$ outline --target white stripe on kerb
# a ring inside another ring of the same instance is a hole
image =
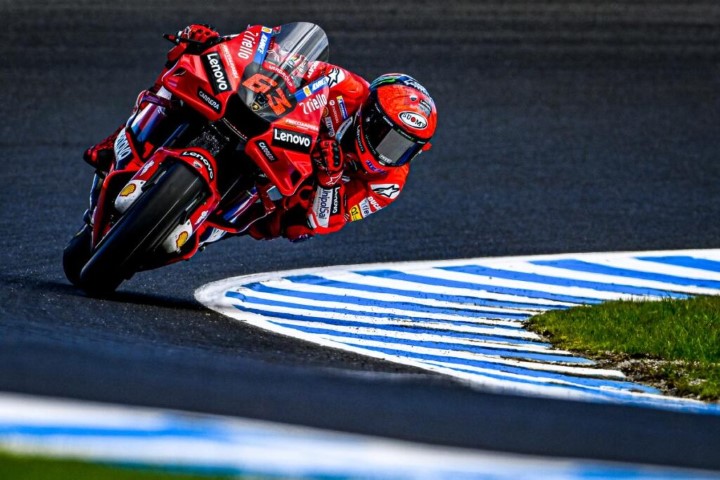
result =
[[[498,316],[536,313],[550,309],[572,307],[575,303],[528,297],[528,290],[542,295],[593,300],[662,298],[672,294],[720,294],[720,289],[677,285],[670,280],[643,280],[640,276],[651,273],[709,280],[720,280],[720,273],[644,260],[638,257],[686,256],[720,261],[720,249],[664,252],[627,252],[470,259],[345,266],[270,273],[227,279],[204,286],[196,291],[196,298],[211,309],[255,326],[327,347],[341,349],[457,377],[493,391],[604,401],[621,401],[645,406],[720,414],[720,406],[644,393],[630,393],[634,387],[619,371],[603,369],[588,362],[569,362],[562,359],[568,352],[554,350],[539,336],[522,328],[523,320],[478,319],[478,311],[497,312]],[[638,277],[585,272],[533,263],[533,262],[571,260],[610,266],[638,272]],[[538,276],[519,279],[493,277],[491,272],[466,273],[442,268],[464,266],[494,269]],[[259,283],[267,287],[317,296],[312,299],[253,290],[253,284]],[[344,296],[378,301],[377,305],[346,304],[340,300]],[[653,297],[616,292],[623,287],[653,291]],[[512,350],[513,354],[496,351],[470,351],[470,347],[491,346]],[[451,308],[452,312],[421,312],[427,306]],[[483,306],[484,301],[508,302],[509,308]],[[398,272],[398,279],[371,273],[381,270]],[[228,298],[226,292],[241,292],[246,298]],[[316,277],[320,282],[302,281],[301,276]],[[460,282],[461,287],[444,287],[445,282]],[[653,390],[635,383],[638,391]],[[519,308],[517,304],[530,304],[531,308]],[[464,317],[462,312],[473,312],[471,317]],[[503,289],[503,293],[493,293],[492,289]],[[381,287],[388,292],[375,293]],[[423,333],[412,329],[429,329]]]

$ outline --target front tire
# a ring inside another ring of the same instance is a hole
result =
[[[205,190],[204,180],[183,163],[177,162],[170,165],[159,175],[153,184],[141,195],[115,224],[100,242],[90,258],[80,272],[79,286],[91,296],[104,296],[110,294],[126,279],[131,277],[141,266],[146,257],[154,251],[176,226],[182,222],[203,199]]]
[[[84,224],[82,228],[76,233],[68,243],[63,252],[63,267],[66,277],[74,286],[80,286],[80,274],[82,269],[92,255],[92,229],[88,224]]]

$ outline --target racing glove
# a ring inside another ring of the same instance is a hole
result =
[[[192,24],[185,27],[182,31],[178,32],[179,37],[198,42],[203,43],[213,40],[219,37],[219,33],[211,26],[207,24]]]
[[[315,231],[319,233],[327,233],[340,229],[345,223],[344,215],[345,203],[344,186],[342,181],[343,169],[343,155],[336,140],[323,140],[318,145],[312,155],[317,185],[314,195],[312,206],[308,213],[307,218],[308,225]]]
[[[325,188],[330,188],[341,182],[343,170],[343,155],[336,140],[322,140],[312,154],[312,158],[316,173],[316,177],[318,185]]]
[[[190,24],[177,33],[177,37],[195,42],[202,45],[215,40],[219,38],[219,34],[212,26],[205,24]],[[168,52],[167,58],[168,60],[168,65],[174,64],[180,57],[184,53],[191,47],[187,42],[180,42]]]

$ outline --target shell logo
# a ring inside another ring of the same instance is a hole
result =
[[[399,114],[399,119],[406,125],[412,128],[420,130],[427,128],[428,123],[427,119],[423,116],[414,112],[404,111]]]
[[[119,195],[121,197],[126,197],[132,194],[136,191],[137,187],[134,183],[129,183],[122,189]]]
[[[178,250],[182,248],[186,243],[189,238],[189,233],[186,231],[182,231],[178,236],[176,240],[176,246]]]

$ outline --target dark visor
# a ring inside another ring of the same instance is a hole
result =
[[[420,143],[394,127],[390,121],[380,110],[378,104],[372,104],[366,111],[362,112],[363,118],[362,130],[365,141],[373,154],[380,163],[386,166],[401,166],[413,159],[422,149],[425,142]]]

